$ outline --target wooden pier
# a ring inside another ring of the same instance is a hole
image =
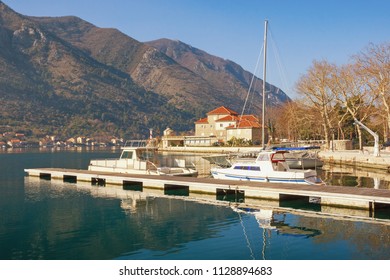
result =
[[[48,180],[57,179],[72,183],[83,182],[89,182],[93,185],[97,185],[101,186],[112,185],[122,186],[123,190],[132,190],[143,191],[143,189],[156,189],[161,190],[168,194],[172,191],[179,191],[182,195],[199,194],[203,194],[216,196],[221,195],[229,195],[237,198],[237,200],[264,200],[281,202],[299,199],[305,199],[325,207],[347,208],[369,212],[369,217],[378,209],[388,209],[390,212],[390,190],[359,188],[336,186],[321,186],[293,184],[278,184],[255,182],[242,181],[220,180],[209,178],[177,177],[169,176],[141,175],[69,169],[49,168],[43,168],[39,169],[26,169],[25,171],[29,176],[33,176]]]

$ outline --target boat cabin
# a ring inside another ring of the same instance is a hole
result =
[[[289,168],[286,162],[285,155],[284,157],[285,152],[277,152],[271,151],[273,152],[264,152],[260,153],[255,161],[248,161],[238,162],[231,167],[236,170],[255,171],[289,171]]]
[[[154,162],[157,161],[157,149],[143,148],[128,148],[124,147],[122,151],[120,158],[120,159],[133,160],[145,160]]]
[[[116,163],[121,165],[125,164],[127,168],[131,168],[143,170],[154,169],[158,168],[154,165],[158,163],[158,146],[154,144],[154,142],[147,140],[132,140],[126,142],[125,146],[122,148],[122,152],[119,159]]]
[[[259,153],[259,154],[256,160],[258,162],[262,162],[264,167],[268,167],[270,170],[279,171],[288,171],[289,169],[288,164],[287,166],[285,155],[286,151],[272,151],[274,152],[264,153]]]

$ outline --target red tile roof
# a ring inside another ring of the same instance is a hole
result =
[[[216,122],[220,122],[233,121],[237,121],[239,118],[236,116],[228,115],[230,116],[226,116],[217,120],[216,121]]]
[[[243,120],[242,119],[239,123],[238,121],[236,125],[234,125],[228,126],[227,129],[242,128],[260,128],[261,126],[257,121]]]
[[[244,120],[246,120],[254,122],[259,122],[259,119],[253,115],[243,115],[241,119]]]
[[[236,124],[234,125],[229,126],[228,128],[258,128],[262,127],[260,126],[258,118],[253,115],[244,115],[240,117],[237,112],[234,111],[224,106],[221,106],[207,113],[207,115],[227,115],[215,121],[218,122],[236,122]],[[207,118],[203,118],[196,121],[195,124],[208,124],[208,118],[206,117]]]
[[[243,115],[242,117],[233,115],[228,115],[230,116],[226,116],[217,120],[216,121],[216,122],[229,121],[240,121],[241,118],[241,121],[245,120],[253,122],[259,122],[259,119],[253,115]]]
[[[208,119],[206,118],[201,118],[203,119],[199,119],[199,120],[195,122],[195,124],[206,123],[208,123]]]
[[[219,107],[207,113],[207,115],[221,115],[225,114],[232,115],[238,115],[238,113],[224,106],[220,106],[222,107]]]

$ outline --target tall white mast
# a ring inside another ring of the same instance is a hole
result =
[[[264,35],[264,55],[263,74],[263,85],[262,89],[263,93],[262,115],[262,148],[265,149],[265,121],[266,93],[266,65],[267,45],[267,30],[268,20],[265,20]]]

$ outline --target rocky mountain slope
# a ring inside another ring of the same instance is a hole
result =
[[[242,99],[246,97],[251,81],[253,75],[232,61],[223,59],[209,54],[199,49],[193,47],[180,41],[165,39],[161,39],[149,42],[146,42],[146,44],[154,47],[167,55],[184,67],[192,71],[202,77],[220,91],[224,93],[225,100],[230,100],[241,99],[237,102],[242,105]],[[272,106],[278,105],[291,99],[283,91],[276,87],[267,83],[266,90],[269,94],[267,102]],[[259,114],[262,101],[262,80],[256,77],[253,83],[254,89],[252,93],[254,106],[252,106],[252,113]]]
[[[243,104],[243,93],[248,82],[247,73],[236,64],[210,56],[198,50],[204,56],[214,61],[208,64],[195,55],[190,59],[177,55],[183,47],[192,48],[182,43],[164,49],[162,42],[173,43],[165,40],[143,44],[115,29],[99,28],[77,17],[31,17],[18,14],[0,1],[0,104],[2,108],[0,112],[0,131],[12,129],[38,136],[48,134],[57,134],[63,136],[112,134],[129,138],[146,136],[150,127],[159,134],[168,126],[178,131],[187,131],[193,129],[193,122],[215,107],[224,105],[239,111]],[[271,87],[273,104],[281,103],[289,98],[277,88]],[[189,57],[191,53],[187,52],[185,57]]]

